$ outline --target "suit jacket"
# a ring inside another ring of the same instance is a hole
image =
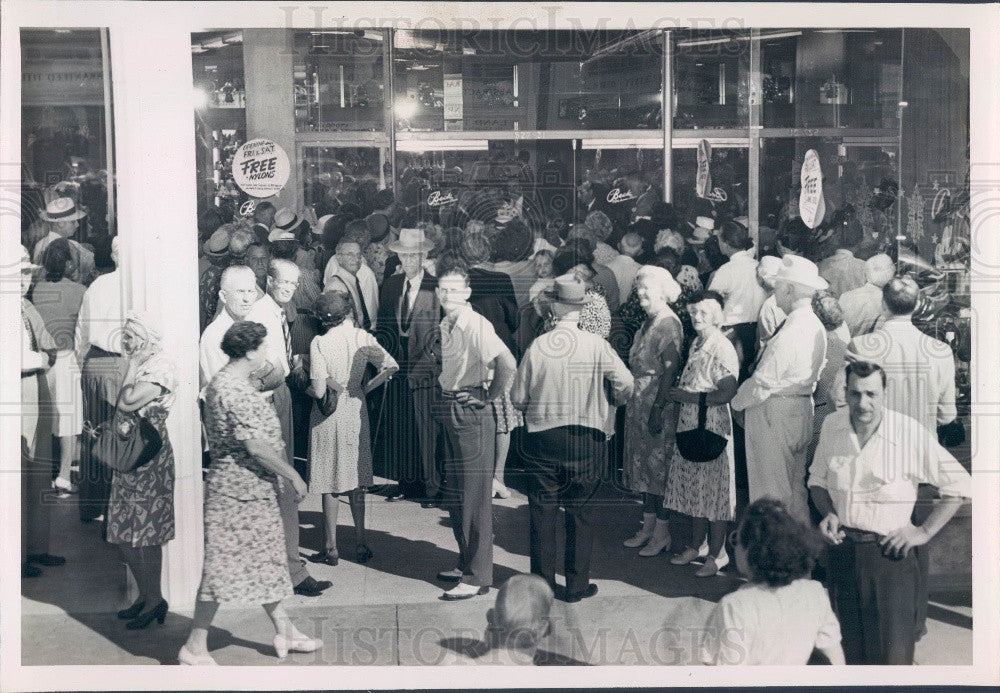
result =
[[[472,291],[469,300],[475,311],[489,320],[500,338],[512,353],[517,353],[516,344],[514,337],[519,323],[518,305],[511,278],[507,274],[474,267],[469,269],[469,283]]]
[[[410,316],[409,337],[405,342],[401,336],[400,311],[405,278],[405,274],[395,274],[385,279],[381,288],[376,334],[377,341],[399,362],[401,374],[406,376],[410,387],[414,389],[434,386],[440,373],[440,323],[443,317],[441,307],[436,295],[437,279],[425,270]]]

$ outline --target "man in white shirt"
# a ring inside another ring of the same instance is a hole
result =
[[[362,255],[361,243],[346,237],[337,244],[335,257],[337,264],[335,271],[331,274],[325,284],[324,291],[342,291],[349,294],[355,307],[358,327],[369,331],[374,330],[378,312],[378,290],[377,281],[365,283],[361,281]]]
[[[255,275],[251,269],[244,265],[232,265],[224,271],[220,280],[219,301],[222,309],[212,322],[207,326],[200,339],[199,350],[200,382],[202,390],[229,360],[221,348],[222,339],[225,333],[234,323],[245,319],[258,298],[258,294]]]
[[[641,265],[635,259],[642,251],[643,244],[642,239],[637,233],[631,232],[625,234],[619,242],[618,247],[620,252],[616,257],[605,264],[614,274],[619,286],[619,296],[627,298],[630,294],[636,276]]]
[[[84,294],[75,330],[75,344],[77,359],[81,366],[81,378],[83,417],[94,428],[111,418],[128,364],[122,355],[121,334],[124,320],[123,301],[123,277],[119,269],[119,240],[116,236],[112,241],[112,260],[116,266],[116,270],[96,278]],[[79,512],[82,521],[89,522],[105,515],[110,493],[112,473],[108,467],[93,459],[89,444],[82,444],[80,454]]]
[[[741,384],[731,403],[733,412],[745,412],[746,449],[749,502],[768,496],[783,501],[794,516],[807,523],[809,519],[805,483],[807,449],[813,434],[813,394],[826,358],[826,330],[812,310],[811,301],[815,292],[826,288],[826,283],[818,274],[815,264],[799,256],[787,255],[783,260],[775,282],[776,304],[789,316],[766,345],[751,376]]]
[[[443,424],[445,435],[445,486],[442,505],[448,509],[459,552],[458,567],[438,573],[438,579],[459,583],[444,594],[444,600],[458,600],[486,594],[493,580],[492,484],[494,471],[496,424],[491,403],[509,389],[516,366],[514,358],[489,321],[474,310],[468,300],[471,294],[467,266],[460,260],[440,268],[436,292],[445,316],[441,323],[441,371],[438,377],[443,400],[435,409]]]
[[[723,224],[718,234],[719,249],[730,259],[714,273],[708,288],[719,293],[725,298],[724,325],[731,340],[740,352],[741,360],[740,382],[745,380],[750,366],[757,356],[756,327],[761,308],[767,296],[757,277],[758,261],[752,256],[753,246],[746,228],[737,222],[729,221]]]
[[[922,547],[944,527],[971,492],[971,476],[917,420],[886,407],[886,395],[892,388],[883,369],[875,363],[856,361],[847,368],[847,407],[826,417],[808,480],[813,502],[822,516],[819,531],[831,545],[829,556],[829,585],[834,608],[840,621],[847,664],[913,664],[919,585],[917,559],[912,549]],[[941,495],[925,521],[917,527],[910,521],[921,482],[937,487]]]
[[[72,273],[66,277],[80,284],[88,285],[96,275],[94,253],[72,238],[78,229],[79,220],[87,216],[86,212],[78,209],[73,199],[68,197],[60,197],[47,204],[40,214],[41,219],[49,224],[51,231],[37,242],[33,251],[33,262],[37,265],[44,264],[44,254],[51,242],[60,238],[67,238],[73,253],[74,265]]]
[[[839,301],[844,314],[844,318],[852,337],[870,333],[883,322],[882,288],[895,276],[896,268],[891,258],[885,254],[878,254],[865,261],[865,284],[858,288],[847,291],[840,296]]]
[[[785,312],[777,306],[774,290],[775,277],[782,264],[781,259],[774,256],[769,255],[761,258],[758,263],[757,272],[758,281],[768,296],[762,305],[757,323],[757,353],[762,353],[765,344],[776,331],[786,318]]]

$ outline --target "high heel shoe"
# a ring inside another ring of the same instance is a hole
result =
[[[373,558],[373,553],[367,545],[361,544],[356,547],[356,559],[358,563],[365,563]]]
[[[139,600],[132,605],[132,606],[117,612],[117,618],[124,620],[131,620],[137,617],[142,611],[146,603],[145,600]]]
[[[161,600],[157,606],[152,610],[141,614],[126,624],[127,630],[135,630],[147,628],[155,619],[161,626],[164,622],[168,610],[169,606],[165,600]]]
[[[327,549],[309,557],[308,560],[315,563],[320,563],[332,566],[337,566],[339,561],[339,555],[337,551],[331,551]]]
[[[290,651],[295,652],[312,652],[320,649],[323,645],[323,641],[320,639],[309,638],[299,632],[290,638],[279,634],[274,635],[274,645],[278,658],[283,659],[287,656]]]
[[[193,666],[205,665],[212,666],[218,666],[217,662],[208,654],[201,655],[197,655],[191,652],[185,644],[178,653],[179,664]]]
[[[696,577],[711,577],[717,575],[723,568],[729,564],[730,560],[728,554],[723,550],[718,557],[707,556],[705,562],[702,567],[695,573]]]

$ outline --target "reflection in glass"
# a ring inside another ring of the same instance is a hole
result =
[[[376,131],[384,128],[384,58],[385,32],[372,30],[296,31],[294,39],[294,95],[296,132],[328,131]]]
[[[749,32],[709,31],[678,32],[674,48],[674,127],[679,129],[748,127],[749,123],[749,63],[750,51]]]
[[[705,196],[720,218],[734,218],[747,216],[748,210],[748,150],[744,147],[712,147],[709,169],[711,177],[711,189],[707,191]],[[679,213],[691,221],[698,215],[699,200],[696,189],[697,169],[697,149],[693,148],[673,149],[673,187],[674,203]]]
[[[388,166],[388,155],[385,148],[375,147],[345,147],[303,146],[302,151],[303,197],[306,207],[312,207],[317,218],[336,212],[340,206],[352,202],[358,205],[358,200],[352,198],[361,188],[368,197],[374,197],[374,192],[386,186],[386,170]]]

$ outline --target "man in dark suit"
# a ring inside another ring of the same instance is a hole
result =
[[[391,501],[404,497],[421,500],[422,507],[438,507],[442,473],[437,463],[437,443],[440,426],[431,415],[432,402],[440,401],[440,334],[441,308],[435,294],[436,279],[422,268],[428,252],[434,243],[426,239],[422,230],[404,228],[399,231],[399,239],[388,245],[388,249],[398,254],[403,272],[386,278],[381,288],[376,334],[378,341],[400,364],[400,373],[384,389],[374,445],[377,460],[383,461],[385,476],[398,478],[399,488],[386,498]]]

